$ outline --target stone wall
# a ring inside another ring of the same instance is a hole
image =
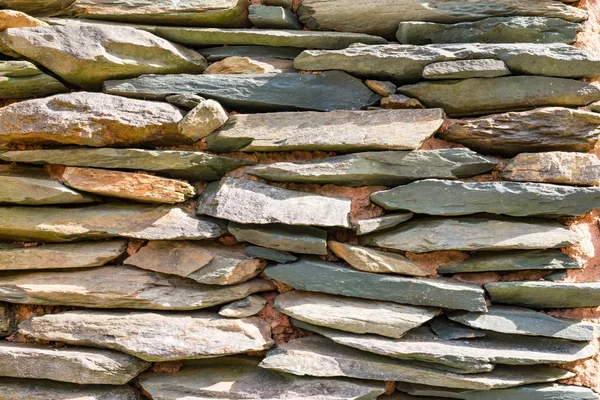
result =
[[[600,399],[600,227],[600,163],[597,144],[600,133],[600,1],[510,0],[311,0],[215,1],[0,0],[0,367],[0,400],[350,399],[583,400]]]

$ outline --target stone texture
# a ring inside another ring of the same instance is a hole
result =
[[[19,332],[27,337],[44,340],[59,341],[76,345],[89,345],[117,350],[137,357],[147,361],[166,361],[215,357],[264,350],[272,346],[270,327],[264,320],[258,318],[236,319],[228,319],[211,312],[170,313],[86,310],[44,315],[27,320],[20,324]]]
[[[362,334],[369,333],[396,338],[401,338],[408,331],[419,326],[428,321],[440,313],[441,309],[400,305],[396,303],[340,296],[318,293],[292,291],[278,295],[275,300],[275,308],[280,312],[300,321],[344,331]]]
[[[295,14],[291,10],[278,6],[266,6],[253,6],[249,7],[249,18],[254,27],[261,29],[272,29],[295,30],[302,30],[303,26],[299,21]]]
[[[228,114],[219,103],[213,100],[205,100],[201,102],[186,115],[178,124],[180,133],[195,142],[207,136],[215,130],[221,127],[228,120]]]
[[[30,15],[41,16],[46,16],[51,15],[66,8],[73,3],[73,0],[2,0],[0,3],[0,8],[4,8],[21,11]]]
[[[80,399],[91,400],[136,400],[140,399],[139,393],[133,388],[129,386],[93,385],[84,385],[53,382],[45,380],[17,379],[12,378],[0,378],[0,391],[2,394],[2,400],[48,400],[49,398],[53,400],[76,400]]]
[[[277,224],[267,225],[245,225],[234,223],[230,223],[228,227],[229,232],[239,241],[243,242],[247,242],[272,249],[304,254],[327,255],[327,231],[313,227],[299,226],[293,226]]]
[[[341,243],[329,240],[328,245],[334,254],[347,262],[353,267],[358,270],[366,272],[409,275],[410,276],[425,276],[430,275],[430,273],[400,254],[381,251],[366,247],[357,246],[345,243]]]
[[[581,24],[575,23],[559,18],[514,16],[512,17],[493,17],[473,22],[466,22],[454,24],[445,24],[426,22],[412,21],[400,23],[396,36],[399,42],[404,44],[423,45],[435,43],[555,43],[564,43],[571,44],[575,42],[577,34],[583,30]]]
[[[430,329],[440,338],[444,340],[448,340],[469,339],[486,336],[485,332],[477,329],[473,329],[448,319],[446,315],[442,315],[433,319],[429,324]]]
[[[180,93],[198,94],[219,101],[224,107],[242,111],[256,111],[260,112],[313,110],[318,111],[345,110],[357,110],[377,102],[379,97],[365,86],[361,81],[341,71],[331,71],[320,75],[294,73],[225,75],[216,74],[196,75],[145,75],[134,79],[104,82],[104,90],[108,93],[131,97],[159,100],[169,94]]]
[[[394,83],[387,81],[365,80],[365,84],[372,90],[376,93],[384,97],[391,96],[396,92],[396,86]]]
[[[189,111],[193,109],[206,99],[200,96],[192,94],[176,94],[172,95],[169,95],[164,98],[169,103]]]
[[[437,136],[443,140],[459,143],[479,152],[497,154],[511,157],[524,152],[564,151],[569,152],[587,152],[593,149],[600,135],[600,116],[596,113],[557,107],[547,107],[521,112],[511,112],[470,119],[454,120],[451,126]]]
[[[210,62],[220,61],[229,57],[234,57],[265,58],[291,60],[295,59],[304,50],[300,48],[288,47],[258,46],[223,46],[199,49],[199,52]]]
[[[0,303],[0,336],[10,336],[13,332],[13,328],[14,322],[13,313],[10,305],[5,303]]]
[[[258,275],[266,265],[264,261],[246,256],[243,246],[225,246],[209,242],[193,242],[181,241],[177,242],[163,241],[151,241],[135,254],[126,259],[123,263],[144,269],[188,278],[200,283],[212,285],[230,285],[244,282]]]
[[[411,183],[390,190],[371,193],[371,201],[388,210],[405,210],[420,214],[455,216],[482,213],[498,214],[513,216],[530,216],[551,217],[569,215],[581,215],[592,209],[600,207],[600,188],[588,188],[540,183],[500,182],[469,182],[429,179]]]
[[[288,182],[330,184],[358,187],[363,186],[384,185],[388,186],[408,183],[420,179],[432,178],[449,179],[464,178],[487,172],[494,168],[497,163],[495,159],[481,156],[466,149],[445,149],[441,150],[417,151],[408,151],[366,152],[323,159],[315,161],[295,162],[282,162],[260,165],[248,170],[248,174],[255,175],[268,180]]]
[[[465,218],[428,218],[408,222],[388,232],[377,233],[361,237],[360,245],[375,246],[419,253],[446,250],[464,250],[469,251],[527,249],[542,249],[567,247],[580,241],[582,237],[559,223],[533,220],[525,221],[500,218],[469,217]]]
[[[376,300],[390,301],[403,304],[430,306],[473,311],[486,311],[486,307],[483,292],[477,285],[442,279],[419,279],[373,274],[355,270],[340,265],[327,262],[314,258],[307,258],[291,264],[284,264],[268,267],[265,272],[268,277],[289,285],[298,290],[318,292]]]
[[[385,392],[385,385],[381,382],[338,379],[329,379],[302,377],[279,373],[258,367],[259,360],[236,357],[227,357],[225,358],[185,362],[182,370],[176,374],[145,373],[140,378],[141,387],[152,396],[153,400],[164,400],[189,398],[198,399],[247,399],[264,400],[295,399],[318,400],[373,400]]]
[[[423,109],[425,108],[419,100],[412,98],[399,94],[394,94],[383,98],[380,103],[381,107],[385,109]]]
[[[120,256],[125,250],[127,246],[127,240],[111,240],[107,241],[86,242],[67,244],[48,244],[32,247],[24,247],[0,248],[0,270],[18,270],[51,269],[83,268],[101,266]]]
[[[510,160],[500,173],[503,179],[512,181],[554,183],[572,185],[595,186],[600,185],[600,161],[595,154],[587,154],[563,152],[546,152],[542,153],[523,153]]]
[[[168,206],[111,204],[76,208],[26,207],[0,207],[0,238],[19,241],[28,241],[61,242],[86,239],[100,239],[114,237],[125,237],[150,240],[205,239],[217,237],[225,232],[224,226],[215,220],[193,216],[180,207]]]
[[[10,10],[0,10],[0,32],[10,28],[23,28],[43,26],[49,25],[42,21],[32,17],[24,13],[18,11]]]
[[[276,73],[280,73],[285,71],[276,68],[272,63],[264,62],[260,59],[254,58],[232,56],[216,62],[212,64],[205,70],[205,74],[255,74]],[[292,65],[292,69],[285,72],[296,72],[293,68],[293,62]],[[287,60],[277,60],[280,62],[284,62]]]
[[[98,89],[106,79],[123,79],[151,73],[163,74],[176,73],[201,73],[207,66],[206,60],[198,53],[179,45],[174,44],[148,33],[131,27],[87,24],[67,26],[53,26],[7,30],[0,34],[0,42],[11,50],[46,67],[66,81],[86,89]],[[146,50],[152,48],[151,53]]]
[[[61,82],[37,69],[33,64],[26,61],[0,61],[0,99],[17,99],[47,96],[69,91]]]
[[[511,75],[510,71],[503,61],[491,59],[481,59],[479,60],[463,60],[457,61],[439,62],[427,65],[423,71],[423,78],[432,80],[453,79],[482,78],[490,78]]]
[[[211,183],[204,191],[198,199],[198,214],[203,214],[244,224],[270,224],[279,223],[291,225],[305,225],[349,227],[350,199],[323,196],[311,193],[288,190],[258,182],[233,178],[223,178],[220,183]]]
[[[600,306],[600,283],[596,282],[584,283],[561,283],[545,281],[518,281],[514,282],[491,282],[486,284],[485,288],[493,302],[498,303],[502,303],[534,308],[570,308],[593,307]]]
[[[392,214],[374,218],[368,219],[360,220],[356,222],[356,231],[357,235],[362,235],[387,229],[392,228],[413,218],[413,213],[399,213],[397,214]]]
[[[34,164],[53,164],[127,170],[142,170],[154,172],[163,175],[189,180],[193,182],[202,181],[217,180],[234,169],[253,164],[244,160],[218,156],[203,152],[181,151],[166,151],[135,149],[125,149],[103,148],[92,149],[86,148],[71,148],[69,149],[42,150],[8,151],[0,154],[0,159],[10,162],[20,162]]]
[[[269,6],[279,6],[287,8],[292,8],[292,0],[261,0],[261,4]]]
[[[122,308],[172,310],[190,310],[211,307],[243,298],[253,293],[272,290],[274,285],[259,279],[232,286],[216,286],[200,284],[191,280],[126,266],[106,266],[76,270],[64,270],[32,272],[13,272],[0,277],[0,299],[13,303],[22,304],[55,305],[76,306],[95,308]]]
[[[286,263],[296,261],[297,257],[293,255],[286,251],[272,249],[263,247],[255,246],[245,246],[245,252],[248,256],[273,261],[280,263]]]
[[[117,352],[103,350],[83,348],[55,348],[26,344],[4,342],[0,344],[0,374],[4,377],[43,379],[81,384],[124,385],[150,366],[150,364],[134,357]]]
[[[76,92],[20,102],[0,108],[0,145],[23,145],[27,146],[50,145],[73,145],[99,147],[107,146],[122,147],[141,145],[158,145],[192,143],[178,132],[177,123],[185,116],[178,108],[169,104],[131,99],[99,93],[83,92]]]
[[[259,313],[265,306],[267,302],[265,298],[255,295],[251,295],[244,299],[226,305],[219,310],[219,315],[226,317],[235,318],[244,318],[253,316]]]

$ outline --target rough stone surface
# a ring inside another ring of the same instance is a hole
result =
[[[421,253],[443,250],[487,250],[536,249],[559,248],[566,247],[582,240],[581,236],[559,223],[542,221],[524,221],[501,218],[493,218],[470,217],[466,218],[428,218],[408,222],[388,232],[372,234],[361,238],[361,244]]]
[[[17,99],[47,96],[68,91],[68,90],[61,82],[37,69],[33,64],[26,61],[0,61],[0,99]]]
[[[429,324],[430,329],[440,338],[446,340],[469,339],[486,336],[485,332],[477,329],[473,329],[448,319],[446,315],[442,315],[433,319]]]
[[[438,135],[441,139],[462,144],[476,151],[507,156],[513,156],[525,152],[545,152],[550,151],[587,152],[593,149],[600,135],[600,116],[596,113],[556,107],[547,107],[521,112],[511,112],[470,119],[454,120],[452,125]]]
[[[510,71],[503,61],[491,59],[482,59],[478,60],[466,60],[443,62],[439,62],[427,65],[424,69],[423,74],[423,78],[432,80],[451,79],[484,78],[490,78],[511,75]]]
[[[295,14],[291,10],[277,6],[266,6],[255,6],[249,7],[249,18],[255,28],[264,29],[302,30],[303,26],[299,21]]]
[[[195,142],[207,136],[215,130],[221,127],[228,120],[228,114],[219,103],[213,100],[206,100],[201,102],[186,115],[178,124],[181,134],[189,138]]]
[[[273,64],[278,63],[285,63],[287,60],[279,60],[273,59],[274,61],[270,63],[263,59],[233,56],[213,63],[205,70],[205,74],[263,74],[270,73],[295,72],[292,65],[291,70],[285,71],[276,68]]]
[[[304,254],[327,255],[327,231],[312,227],[300,226],[291,226],[279,224],[265,225],[245,225],[234,223],[230,223],[228,227],[229,231],[238,241],[247,242],[272,249]]]
[[[131,27],[85,24],[68,26],[52,26],[23,29],[12,29],[0,33],[0,42],[11,50],[46,67],[66,81],[86,89],[98,89],[106,79],[122,79],[150,73],[166,74],[171,73],[201,73],[207,66],[206,60],[198,53],[179,45],[174,44],[146,32]],[[150,53],[147,48],[153,48]]]
[[[75,311],[34,317],[20,324],[19,332],[27,337],[44,340],[59,341],[76,345],[89,345],[117,350],[137,357],[147,361],[165,361],[215,357],[264,350],[272,346],[270,327],[264,320],[255,317],[244,319],[228,319],[211,312],[171,313],[112,311]]]
[[[257,46],[221,46],[221,47],[202,48],[198,51],[210,62],[219,61],[229,57],[250,57],[271,58],[289,60],[295,59],[304,49],[289,47]]]
[[[388,81],[366,80],[365,83],[368,87],[376,93],[384,97],[392,95],[396,92],[396,85],[393,83]]]
[[[350,199],[323,196],[315,194],[284,189],[258,182],[243,179],[225,178],[219,183],[212,183],[207,187],[198,200],[198,214],[204,214],[244,224],[268,224],[281,223],[291,225],[308,225],[349,227]]]
[[[133,79],[117,81],[105,81],[104,90],[109,93],[130,97],[143,98],[159,100],[170,94],[185,93],[200,95],[217,100],[224,106],[234,110],[263,112],[278,111],[296,111],[311,110],[320,111],[343,110],[358,110],[377,102],[380,98],[359,80],[341,71],[331,71],[320,75],[291,73],[271,74],[245,74],[223,75],[217,74],[195,75],[146,75]]]
[[[486,311],[486,307],[482,290],[476,285],[441,279],[424,279],[408,278],[374,274],[355,270],[336,264],[325,262],[318,259],[306,258],[295,263],[273,266],[266,268],[266,276],[301,290],[357,297],[368,299],[389,301],[406,304],[429,306],[476,311]]]
[[[515,282],[491,282],[486,284],[485,288],[494,303],[502,303],[534,308],[567,308],[596,307],[600,306],[600,283],[596,282],[584,283],[561,283],[545,281],[517,281]]]
[[[206,100],[202,97],[197,95],[191,94],[175,94],[173,95],[169,95],[164,98],[169,103],[186,110],[192,110],[202,102]]]
[[[265,306],[267,302],[265,298],[255,295],[251,295],[244,299],[226,305],[219,310],[219,313],[221,316],[233,318],[244,318],[253,316],[259,313]]]
[[[32,17],[24,13],[18,11],[10,10],[0,10],[0,32],[10,28],[25,28],[43,26],[49,25],[42,21]]]
[[[369,233],[376,232],[387,229],[392,228],[413,218],[413,213],[399,213],[397,214],[391,214],[379,217],[368,219],[361,220],[357,221],[356,226],[356,231],[357,235],[364,235]]]
[[[425,108],[419,100],[412,98],[399,94],[394,94],[383,98],[380,103],[381,107],[385,109],[423,109]]]
[[[279,6],[287,8],[292,8],[292,0],[261,0],[261,4],[269,6]]]
[[[296,261],[297,257],[293,255],[286,251],[279,250],[273,249],[257,246],[246,246],[245,251],[248,256],[273,261],[280,263],[286,263]]]
[[[13,317],[13,313],[10,305],[4,303],[0,303],[0,336],[8,336],[13,333],[14,325]]]
[[[2,0],[0,3],[0,8],[4,8],[21,11],[30,15],[43,16],[51,15],[66,8],[73,3],[73,0]]]
[[[403,152],[390,151],[386,152],[366,152],[323,159],[315,161],[297,162],[282,162],[257,166],[247,171],[248,174],[255,175],[268,180],[288,182],[330,184],[358,187],[363,186],[384,185],[388,186],[408,183],[416,180],[430,178],[450,179],[463,178],[487,172],[494,168],[497,163],[495,159],[481,156],[466,149],[445,149],[438,150]]]
[[[21,379],[9,378],[0,378],[0,391],[2,394],[2,400],[47,400],[50,398],[53,400],[76,400],[80,399],[91,400],[140,400],[139,393],[133,388],[129,386],[95,385],[83,385],[67,383],[61,383],[44,380]]]
[[[318,293],[292,291],[278,295],[275,300],[275,306],[278,311],[300,321],[344,331],[362,334],[369,333],[396,338],[401,338],[409,330],[419,326],[433,318],[439,313],[441,309],[400,305],[396,303],[340,296]]]

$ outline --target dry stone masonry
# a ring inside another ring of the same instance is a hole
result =
[[[280,400],[600,400],[600,59],[600,3],[596,0],[367,0],[0,0],[0,400],[188,400],[229,399]]]

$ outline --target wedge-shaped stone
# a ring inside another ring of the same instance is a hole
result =
[[[395,303],[429,306],[476,311],[483,311],[487,309],[483,295],[483,290],[476,285],[441,279],[424,279],[408,278],[374,274],[355,270],[339,265],[315,259],[306,258],[294,263],[278,265],[266,268],[266,274],[271,278],[289,285],[298,290],[318,292],[377,300],[391,301]]]
[[[600,207],[600,188],[586,188],[540,183],[500,182],[467,182],[429,179],[415,182],[389,190],[371,193],[372,201],[388,210],[405,210],[416,213],[434,215],[465,215],[479,213],[486,213],[516,216],[536,216],[551,217],[569,215],[580,215],[592,209]]]
[[[251,295],[243,299],[226,305],[219,310],[219,315],[226,317],[235,318],[244,318],[256,315],[265,307],[267,300],[260,296],[255,295]]]
[[[547,270],[553,270],[576,269],[583,268],[580,264],[563,253],[559,250],[535,250],[531,251],[513,251],[497,253],[488,253],[482,252],[471,255],[468,259],[458,263],[452,263],[441,266],[437,272],[441,274],[462,273],[471,273],[497,271]]]
[[[154,400],[164,400],[190,398],[202,400],[215,399],[248,399],[263,400],[296,399],[319,400],[373,400],[385,392],[385,386],[380,382],[339,379],[329,379],[302,377],[279,373],[258,367],[259,360],[237,357],[228,357],[219,359],[190,361],[184,363],[183,369],[175,374],[144,373],[140,377],[140,383],[143,389],[151,395]]]
[[[469,339],[486,336],[486,332],[478,329],[473,329],[448,319],[445,314],[433,319],[429,324],[430,329],[439,337],[444,340],[448,340]]]
[[[124,263],[148,270],[189,278],[201,283],[215,285],[230,285],[247,281],[260,273],[266,264],[264,261],[246,256],[243,246],[228,247],[209,242],[190,242],[152,241],[135,254],[126,259]]]
[[[477,78],[462,80],[430,81],[399,87],[398,91],[405,95],[416,98],[428,107],[443,108],[449,116],[464,116],[488,114],[507,111],[532,109],[538,107],[554,106],[573,107],[584,106],[600,99],[600,88],[594,85],[576,80],[538,76],[511,76],[495,78]]]
[[[407,21],[420,21],[435,22],[447,24],[465,21],[474,21],[497,15],[516,16],[514,15],[556,17],[571,21],[581,21],[586,19],[585,11],[554,1],[548,0],[536,1],[535,3],[523,2],[516,3],[509,0],[479,0],[472,2],[450,2],[445,1],[425,2],[418,0],[403,0],[391,2],[384,0],[378,0],[366,2],[358,2],[351,0],[305,0],[297,11],[302,22],[311,29],[321,29],[345,31],[356,31],[393,37],[400,22]]]
[[[247,242],[272,249],[304,254],[327,255],[327,231],[312,227],[280,225],[282,224],[262,225],[246,225],[230,223],[228,227],[229,232],[240,242]]]
[[[492,153],[511,157],[524,152],[566,151],[567,152],[587,152],[593,149],[598,140],[600,133],[600,116],[596,113],[556,107],[548,107],[521,112],[511,112],[472,119],[454,120],[449,128],[438,135],[441,139],[462,144],[476,151],[487,153]]]
[[[212,183],[207,187],[198,200],[198,214],[204,214],[244,224],[267,224],[280,223],[292,225],[308,225],[349,227],[350,199],[323,196],[315,194],[284,189],[258,182],[243,179],[225,178],[219,183]]]
[[[425,364],[413,363],[373,354],[337,344],[319,335],[293,340],[269,351],[266,358],[261,362],[260,367],[294,374],[324,377],[343,377],[389,381],[398,381],[434,385],[441,387],[484,390],[509,387],[538,382],[550,382],[571,377],[576,374],[560,369],[544,366],[497,366],[493,371],[479,374],[458,374],[430,367]]]
[[[543,153],[523,153],[510,160],[501,173],[503,179],[513,181],[555,183],[561,184],[591,186],[596,186],[600,185],[600,161],[595,154],[570,153],[566,152],[545,152]]]
[[[356,221],[356,235],[364,235],[369,233],[376,232],[390,228],[392,228],[413,218],[413,213],[398,213],[396,214],[391,214],[369,219],[362,220]]]
[[[245,246],[245,252],[249,257],[259,258],[267,260],[275,261],[279,263],[284,263],[296,261],[297,257],[293,255],[286,251],[273,249],[257,246]]]
[[[454,24],[444,24],[428,22],[409,21],[400,23],[396,36],[399,42],[404,44],[423,45],[435,43],[467,43],[471,42],[480,43],[564,43],[571,44],[575,42],[577,34],[582,31],[582,25],[559,18],[535,17],[515,16],[513,17],[493,17],[473,22],[466,22]]]
[[[0,346],[0,375],[4,377],[39,379],[44,379],[82,384],[124,385],[148,368],[150,364],[132,356],[113,351],[83,348],[58,348],[46,347],[29,344],[2,342]]]
[[[161,145],[192,142],[178,132],[177,124],[184,115],[181,110],[170,104],[130,99],[98,93],[84,92],[75,93],[62,94],[40,99],[28,100],[0,108],[0,145],[24,145],[28,146],[47,145],[74,145],[98,147],[108,146],[123,147],[139,145]]]
[[[311,110],[320,111],[343,110],[358,110],[375,103],[381,98],[367,88],[361,81],[341,71],[332,71],[318,75],[293,73],[225,75],[219,74],[193,75],[145,75],[134,79],[111,81],[105,81],[104,92],[130,97],[160,100],[171,94],[184,93],[196,94],[217,100],[225,107],[236,110],[263,112],[280,111],[296,111]]]
[[[38,97],[53,95],[59,93],[67,92],[68,90],[61,82],[37,69],[32,63],[25,61],[0,61],[0,99],[16,99]]]
[[[567,247],[581,240],[581,236],[560,223],[533,220],[529,221],[524,221],[501,218],[491,218],[471,217],[467,218],[428,218],[408,222],[389,232],[377,233],[362,237],[360,243],[369,246],[375,246],[419,253],[446,250],[482,250],[542,249]]]
[[[487,314],[464,312],[449,314],[448,317],[453,321],[476,328],[503,333],[533,336],[540,336],[558,338],[580,341],[590,341],[596,338],[594,332],[595,328],[594,324],[573,320],[555,318],[546,314],[525,308],[495,305],[488,308]]]
[[[155,172],[159,174],[189,180],[193,182],[219,179],[227,173],[240,167],[253,164],[247,161],[226,157],[218,156],[202,152],[180,151],[167,151],[132,149],[99,148],[95,149],[85,148],[72,148],[68,149],[44,150],[9,151],[0,153],[0,159],[11,162],[19,162],[35,164],[53,164],[114,169],[137,170],[143,170]]]
[[[280,162],[272,164],[259,165],[247,171],[248,174],[275,181],[330,184],[336,184],[345,186],[392,185],[407,183],[416,180],[429,178],[452,179],[463,178],[488,172],[497,164],[497,160],[479,155],[466,149],[446,149],[440,150],[393,152],[366,152],[305,162]]]
[[[440,313],[441,309],[400,305],[395,303],[316,293],[296,291],[290,291],[277,296],[274,304],[276,309],[282,313],[299,320],[313,324],[349,332],[364,334],[369,333],[396,338],[401,338],[408,331],[425,323]]]
[[[187,279],[125,266],[107,266],[77,270],[6,273],[0,277],[0,299],[8,302],[22,304],[59,305],[76,306],[95,308],[122,308],[172,310],[191,310],[215,306],[244,298],[253,293],[273,290],[273,285],[266,281],[258,279],[231,286],[222,286],[204,285]]]
[[[255,6],[249,7],[249,18],[253,25],[257,28],[275,29],[302,30],[303,26],[298,20],[295,14],[290,10],[282,7],[274,6],[263,6]]]
[[[256,46],[222,46],[220,47],[216,47],[200,49],[199,52],[210,62],[220,61],[229,57],[238,57],[261,58],[292,60],[296,58],[303,50],[299,48],[289,47]]]
[[[438,80],[445,79],[487,78],[490,78],[511,75],[510,71],[503,61],[491,59],[482,59],[478,60],[466,60],[443,62],[439,62],[427,65],[424,69],[423,76],[426,79]]]
[[[147,361],[165,361],[216,357],[253,351],[265,350],[273,345],[269,323],[256,317],[244,319],[228,319],[211,312],[171,313],[112,311],[98,311],[86,310],[35,317],[20,324],[19,332],[30,338],[64,342],[70,344],[109,348],[133,355]]]
[[[125,250],[127,246],[127,240],[110,240],[108,241],[86,242],[67,244],[47,244],[35,247],[24,247],[0,248],[0,270],[59,269],[80,268],[101,266],[120,256]]]
[[[44,380],[21,379],[9,378],[0,378],[0,391],[2,394],[2,400],[46,400],[50,399],[57,400],[74,400],[78,399],[93,400],[137,400],[141,398],[138,392],[130,386],[94,385],[83,385],[67,383],[61,383]]]
[[[516,281],[514,282],[495,282],[486,284],[485,288],[494,303],[503,303],[535,308],[569,308],[592,307],[600,306],[600,283],[596,282],[584,283],[560,283],[545,281]]]

